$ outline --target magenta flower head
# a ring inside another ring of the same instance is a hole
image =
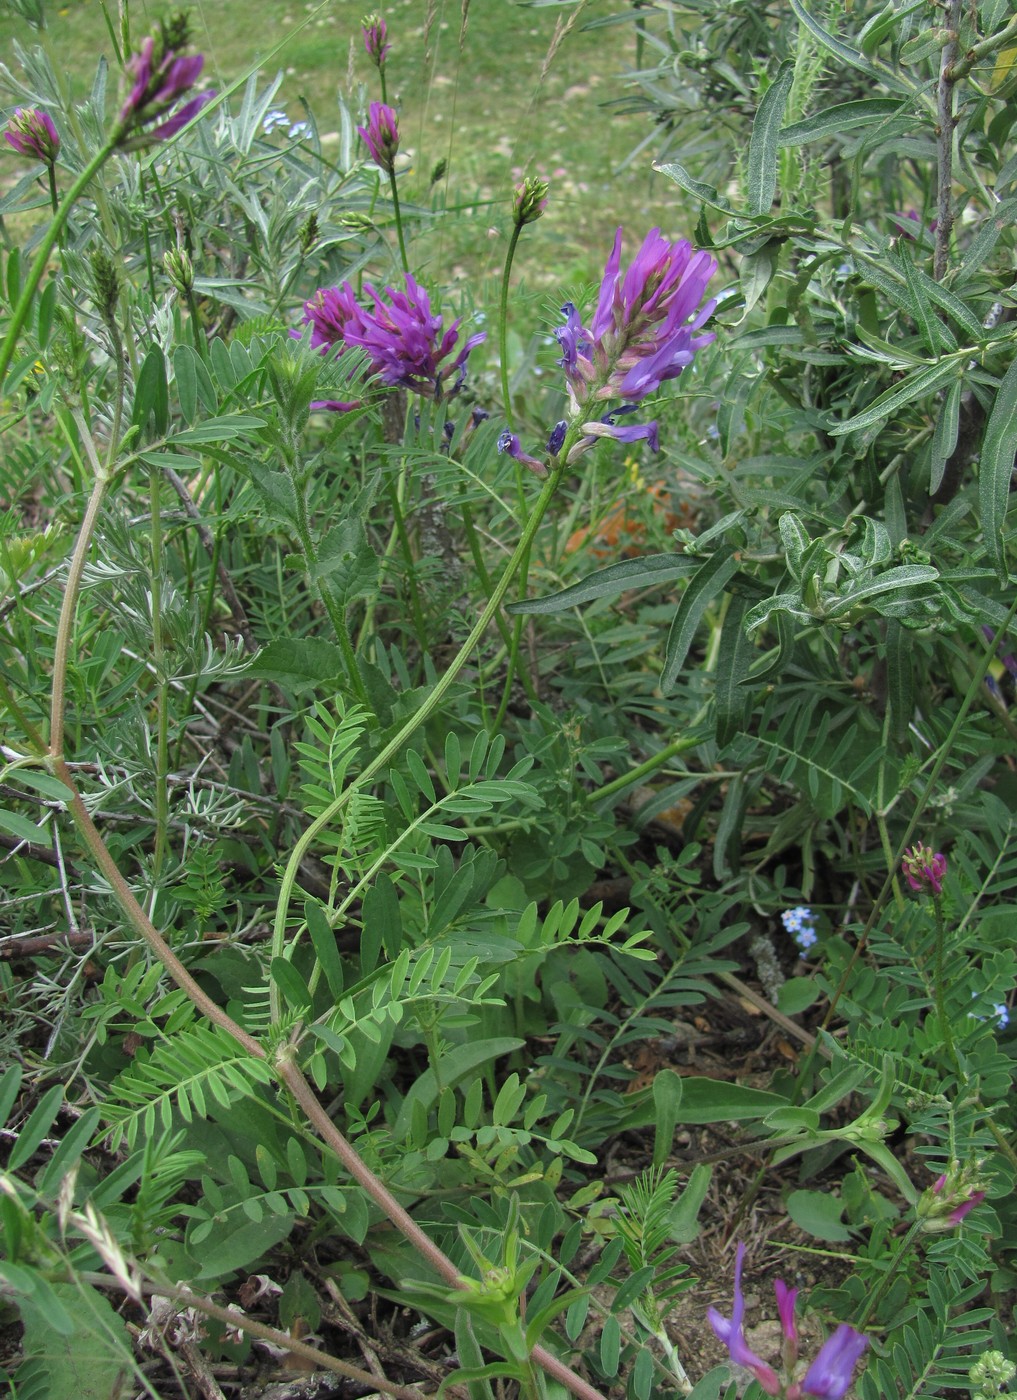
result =
[[[942,891],[942,882],[947,870],[946,857],[940,853],[933,853],[930,847],[918,845],[905,850],[902,862],[902,871],[911,889],[916,892],[928,891],[938,897]]]
[[[365,49],[372,62],[380,69],[384,64],[386,57],[392,46],[387,41],[387,26],[386,21],[375,14],[364,16],[361,22]]]
[[[870,1343],[868,1336],[859,1333],[848,1324],[840,1324],[823,1345],[806,1374],[801,1388],[804,1395],[817,1397],[821,1400],[842,1400],[851,1384],[855,1366]]]
[[[340,356],[349,345],[365,350],[372,371],[386,385],[403,387],[439,399],[457,394],[465,382],[467,357],[487,336],[482,332],[468,338],[449,363],[445,363],[458,347],[458,319],[445,331],[441,315],[432,312],[427,292],[407,273],[405,293],[389,287],[379,294],[369,283],[363,288],[375,305],[370,312],[360,305],[350,284],[318,291],[304,306],[304,323],[311,326],[311,345],[325,353],[333,350]]]
[[[168,140],[194,118],[216,94],[211,89],[195,96],[171,114],[173,105],[195,85],[202,71],[205,59],[200,55],[180,56],[170,44],[171,34],[165,30],[158,36],[147,35],[139,52],[131,56],[126,65],[127,71],[133,80],[132,88],[120,112],[121,141],[131,148],[154,141]],[[153,122],[159,123],[143,133],[140,129]]]
[[[399,136],[396,113],[392,107],[380,102],[371,102],[369,110],[368,127],[358,127],[358,131],[367,146],[373,161],[382,169],[391,175],[394,171],[394,164],[399,145]]]
[[[707,286],[718,265],[706,251],[695,252],[685,239],[671,244],[656,228],[650,231],[626,272],[621,269],[622,230],[619,226],[606,267],[592,321],[584,326],[572,302],[562,308],[567,320],[554,332],[560,344],[570,399],[576,411],[590,400],[622,399],[626,408],[637,404],[690,365],[696,353],[714,340],[713,333],[698,334],[716,306],[715,300],[703,301]],[[605,433],[603,428],[590,436],[614,436],[624,441],[634,440],[632,427]],[[585,440],[573,452],[586,450]]]
[[[711,1326],[720,1340],[727,1348],[732,1361],[750,1371],[763,1390],[770,1396],[778,1396],[781,1392],[781,1385],[775,1371],[751,1351],[745,1339],[743,1330],[744,1302],[741,1286],[741,1274],[746,1246],[740,1243],[737,1247],[732,1315],[729,1321],[711,1307],[707,1315]]]
[[[8,144],[21,155],[37,159],[51,166],[55,163],[61,144],[55,125],[49,115],[41,109],[24,109],[18,108],[9,120],[5,138]]]

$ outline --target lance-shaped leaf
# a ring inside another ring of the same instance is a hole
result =
[[[684,592],[668,636],[660,684],[662,691],[666,694],[672,689],[690,648],[695,633],[706,610],[738,570],[739,562],[729,546],[719,550],[702,564]]]
[[[747,189],[749,212],[754,215],[762,215],[771,208],[776,194],[778,157],[780,130],[784,110],[794,77],[794,64],[789,60],[781,64],[776,76],[761,100],[753,123],[748,156]]]
[[[544,598],[511,603],[505,607],[508,613],[536,614],[555,613],[601,597],[614,596],[629,589],[646,587],[695,574],[701,560],[691,556],[667,553],[644,556],[619,562],[596,572],[578,583]]]
[[[1003,532],[1017,447],[1017,360],[1010,366],[1001,382],[987,423],[980,457],[979,478],[979,496],[982,528],[989,559],[1004,584],[1007,577],[1003,538]]]

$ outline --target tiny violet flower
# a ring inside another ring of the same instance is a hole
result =
[[[51,117],[42,109],[26,109],[18,108],[9,120],[5,138],[8,144],[21,155],[37,159],[51,166],[55,163],[60,147],[60,138]]]
[[[380,70],[384,63],[386,57],[392,46],[387,40],[387,26],[386,21],[375,14],[364,16],[361,22],[365,49],[369,58]]]
[[[545,180],[530,176],[514,187],[513,216],[514,224],[519,228],[540,218],[547,206],[549,186]]]
[[[851,1384],[854,1368],[869,1344],[869,1337],[856,1331],[847,1324],[840,1324],[823,1345],[806,1373],[802,1386],[802,1394],[829,1400],[842,1400]]]
[[[1002,1029],[1008,1026],[1010,1018],[1008,1009],[1005,1003],[992,1004],[992,1011],[998,1027]]]
[[[763,1390],[770,1396],[778,1396],[781,1392],[780,1382],[775,1371],[750,1349],[745,1339],[743,1330],[744,1300],[741,1285],[741,1275],[745,1252],[744,1244],[739,1243],[736,1254],[734,1290],[732,1313],[730,1320],[725,1318],[713,1308],[708,1309],[708,1320],[718,1338],[727,1348],[732,1361],[750,1371]]]
[[[503,452],[514,458],[540,478],[546,478],[548,474],[547,467],[536,458],[526,453],[522,449],[519,437],[506,429],[499,437],[497,445],[499,453]]]
[[[358,131],[368,148],[371,157],[376,165],[390,175],[394,174],[394,165],[399,146],[399,134],[396,114],[393,108],[381,102],[371,102],[369,110],[369,118],[367,127],[358,127]]]
[[[946,857],[941,853],[933,853],[930,847],[917,845],[904,851],[902,863],[902,871],[912,891],[918,892],[929,891],[936,897],[942,893],[942,883],[947,867]]]

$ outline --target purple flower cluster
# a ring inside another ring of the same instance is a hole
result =
[[[936,1233],[947,1232],[959,1226],[969,1213],[985,1200],[986,1192],[980,1187],[981,1179],[977,1163],[963,1166],[955,1161],[950,1164],[948,1171],[941,1174],[931,1188],[925,1191],[916,1208],[916,1214],[925,1232]]]
[[[392,46],[387,40],[387,25],[384,19],[373,14],[364,17],[361,23],[365,49],[369,58],[380,69],[384,63],[387,55]]]
[[[794,1314],[797,1292],[779,1280],[775,1281],[775,1291],[783,1335],[782,1356],[785,1374],[784,1380],[748,1347],[743,1328],[745,1304],[740,1282],[746,1246],[739,1244],[737,1248],[732,1316],[729,1320],[712,1308],[708,1310],[708,1318],[715,1333],[727,1348],[733,1363],[749,1370],[767,1396],[783,1396],[785,1400],[801,1400],[808,1395],[823,1400],[842,1400],[850,1386],[855,1366],[868,1345],[870,1339],[846,1324],[841,1324],[826,1341],[800,1381],[791,1378],[798,1359],[799,1338]]]
[[[60,149],[60,139],[55,126],[48,113],[41,109],[24,109],[18,108],[10,119],[5,136],[7,143],[21,155],[37,159],[49,165],[54,165]]]
[[[656,228],[650,231],[627,271],[621,269],[622,230],[619,226],[606,267],[592,321],[585,327],[573,302],[562,307],[566,322],[555,330],[574,416],[588,404],[621,398],[622,406],[582,425],[587,437],[572,450],[577,454],[605,435],[626,442],[647,438],[656,451],[657,424],[617,426],[614,417],[633,411],[637,404],[690,365],[696,353],[715,339],[712,333],[697,334],[715,309],[715,300],[703,301],[707,286],[718,265],[706,251],[695,252],[685,239],[671,244]]]
[[[368,127],[358,127],[358,131],[367,146],[373,162],[390,175],[394,173],[394,164],[399,145],[399,136],[396,113],[393,108],[381,102],[371,102],[369,110]]]
[[[946,857],[941,853],[934,853],[930,847],[918,845],[905,849],[902,861],[902,871],[912,891],[918,892],[929,891],[938,897],[942,891],[942,882],[947,870]]]
[[[167,118],[143,134],[144,142],[168,140],[192,120],[215,95],[214,90],[207,90],[195,96],[167,116],[172,105],[193,87],[202,72],[204,59],[202,55],[182,56],[170,48],[157,55],[155,38],[150,35],[143,41],[141,49],[128,60],[126,67],[133,80],[132,89],[120,112],[119,123],[124,135],[163,117]]]
[[[465,381],[467,359],[471,351],[487,337],[483,331],[468,338],[450,363],[445,363],[457,348],[459,318],[445,331],[441,314],[432,312],[427,292],[407,273],[405,292],[388,287],[380,294],[369,283],[363,288],[374,304],[370,311],[359,303],[349,281],[338,287],[321,289],[305,304],[303,321],[311,327],[311,345],[325,353],[342,354],[347,347],[358,347],[367,353],[372,371],[386,385],[403,387],[438,399],[458,393]],[[325,400],[311,406],[343,409],[354,405]],[[450,375],[455,376],[451,386],[446,383]]]

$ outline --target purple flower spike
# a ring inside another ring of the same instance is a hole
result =
[[[387,385],[404,387],[438,399],[455,395],[465,382],[467,360],[471,351],[487,337],[483,331],[468,338],[450,363],[445,363],[458,346],[458,319],[445,331],[441,315],[432,312],[427,293],[407,274],[405,293],[387,287],[381,295],[368,283],[363,290],[374,302],[373,312],[360,305],[350,284],[320,290],[305,304],[303,322],[311,327],[311,347],[341,355],[349,345],[366,351],[371,371]],[[445,384],[450,375],[454,376],[452,385]],[[299,330],[290,333],[299,338]]]
[[[380,69],[384,64],[386,57],[392,46],[387,40],[387,25],[384,19],[373,14],[364,17],[362,21],[362,30],[365,48],[368,56],[375,65]]]
[[[946,857],[941,853],[933,853],[931,848],[921,845],[905,849],[902,861],[902,871],[911,889],[916,892],[930,891],[935,897],[942,893],[942,884],[947,868]]]
[[[597,396],[639,401],[689,365],[697,351],[714,340],[713,334],[695,335],[715,309],[715,301],[702,302],[709,282],[718,264],[707,252],[694,252],[685,239],[672,244],[655,229],[651,230],[626,273],[621,274],[621,231],[619,227],[607,264],[589,334],[593,344],[592,363],[606,380],[597,390]]]
[[[21,155],[37,159],[52,167],[60,150],[60,139],[55,126],[48,113],[41,109],[24,109],[18,108],[10,119],[5,136],[7,143]]]
[[[848,1324],[841,1324],[826,1341],[806,1374],[802,1388],[804,1394],[827,1400],[841,1400],[850,1386],[855,1366],[869,1344],[869,1337],[859,1333]]]
[[[394,164],[399,145],[399,136],[396,113],[392,107],[380,102],[371,102],[369,110],[368,127],[358,127],[358,131],[367,146],[372,159],[378,167],[390,174],[394,174]]]
[[[781,1394],[781,1385],[775,1371],[751,1351],[745,1339],[743,1331],[744,1299],[741,1287],[741,1274],[746,1246],[740,1243],[737,1247],[732,1315],[729,1321],[711,1307],[708,1311],[708,1319],[715,1333],[728,1350],[732,1361],[736,1364],[750,1370],[762,1389],[771,1397]]]

